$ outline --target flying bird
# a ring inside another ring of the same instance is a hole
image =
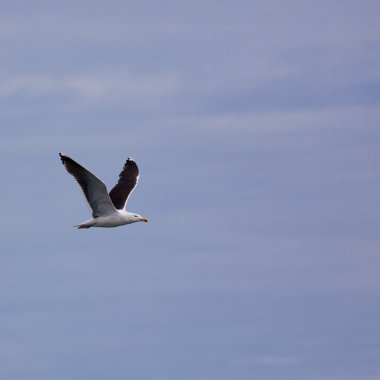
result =
[[[78,228],[103,227],[116,227],[137,222],[148,222],[148,219],[137,214],[125,211],[125,207],[129,196],[136,186],[139,178],[139,170],[137,164],[132,158],[128,158],[119,176],[118,182],[109,193],[104,182],[102,181],[89,171],[66,155],[59,153],[62,162],[69,174],[73,175],[80,186],[92,211],[93,218],[75,226]]]

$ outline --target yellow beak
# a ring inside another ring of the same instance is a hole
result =
[[[142,221],[146,222],[150,221],[146,218],[142,218]]]

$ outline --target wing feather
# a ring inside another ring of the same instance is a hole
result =
[[[131,193],[137,184],[139,176],[139,171],[138,167],[136,163],[132,158],[128,158],[119,176],[118,182],[112,189],[109,194],[115,208],[119,210],[124,208]]]
[[[80,186],[93,212],[92,213],[93,217],[105,216],[117,212],[108,194],[106,185],[97,177],[86,169],[66,155],[59,153],[62,162],[69,174],[72,174]]]

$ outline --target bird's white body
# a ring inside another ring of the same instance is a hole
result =
[[[147,222],[148,220],[140,215],[129,212],[122,210],[116,210],[116,212],[106,216],[101,216],[91,219],[80,224],[75,227],[81,228],[100,227],[116,227],[124,225],[142,221]]]

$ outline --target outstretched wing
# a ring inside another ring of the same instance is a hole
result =
[[[80,186],[93,212],[92,213],[93,217],[105,216],[117,212],[107,192],[107,189],[105,184],[93,174],[66,155],[59,153],[62,162],[66,169],[76,180]]]
[[[139,175],[139,171],[138,167],[136,163],[132,158],[128,158],[119,176],[119,180],[117,184],[113,188],[110,192],[109,195],[116,209],[124,209],[127,202],[129,196],[137,184]]]

